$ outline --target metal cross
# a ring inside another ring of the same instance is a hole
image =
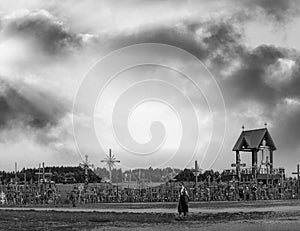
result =
[[[88,178],[88,169],[91,168],[89,167],[94,168],[94,165],[90,163],[88,159],[88,155],[85,155],[85,161],[84,161],[78,165],[81,166],[83,169],[84,167],[85,173],[85,187],[87,187],[89,179]]]
[[[112,154],[111,149],[109,149],[109,153],[104,160],[101,160],[102,163],[106,163],[107,167],[108,165],[109,171],[110,182],[112,182],[112,170],[116,163],[120,163],[120,160],[117,160],[115,156]]]

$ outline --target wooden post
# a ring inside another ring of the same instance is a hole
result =
[[[41,164],[39,163],[38,176],[38,188],[40,184],[40,177],[41,173],[40,172]]]
[[[197,159],[195,162],[195,178],[196,190],[197,188],[197,184],[198,178],[197,180],[198,176],[198,168]]]
[[[26,174],[26,170],[25,168],[24,176],[24,180],[25,190],[26,188],[26,182],[27,184],[26,177],[27,177]]]
[[[15,162],[15,184],[17,184],[17,162]]]
[[[297,168],[297,172],[292,172],[292,174],[296,174],[297,176],[297,196],[299,199],[299,185],[300,171],[300,167],[298,163]]]
[[[43,171],[42,169],[43,173],[42,171],[43,175],[42,174],[43,177],[43,184],[45,184],[45,165],[43,161],[42,166]]]
[[[195,187],[197,191],[198,176],[198,172],[199,174],[201,170],[200,170],[196,159],[195,161],[195,169],[192,169],[193,174],[194,172],[195,178]]]
[[[252,167],[255,167],[257,164],[257,150],[252,150]]]
[[[272,175],[273,169],[273,150],[270,150],[270,172]]]
[[[111,183],[112,181],[112,165],[107,166],[109,167],[109,176]],[[109,157],[111,157],[112,153],[110,148],[109,151]]]
[[[211,193],[210,184],[211,176],[209,175],[207,176],[208,186],[208,190],[209,192],[208,197],[208,201],[212,200],[211,199]]]
[[[236,151],[236,174],[239,182],[240,178],[240,164],[241,160],[240,162],[240,156],[239,151]]]
[[[241,167],[245,167],[246,165],[245,163],[241,163],[241,161],[239,151],[236,151],[236,163],[231,164],[231,167],[236,167],[236,176],[238,181],[238,185],[239,184],[241,176],[240,172],[241,168]]]

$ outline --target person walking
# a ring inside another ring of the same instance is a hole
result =
[[[188,212],[188,204],[189,196],[187,191],[183,183],[184,182],[180,182],[179,196],[178,211],[180,217],[183,212],[184,217],[185,216],[186,216]]]

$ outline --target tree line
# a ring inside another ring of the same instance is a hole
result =
[[[55,166],[51,167],[45,167],[45,180],[52,181],[56,183],[83,183],[85,180],[85,173],[84,169],[80,167],[64,166],[58,167]],[[26,168],[28,169],[23,168],[21,171],[13,172],[0,171],[0,180],[2,184],[6,184],[10,182],[14,182],[17,181],[21,183],[25,183],[25,176],[26,178],[26,182],[37,182],[43,180],[43,174],[42,176],[43,169],[33,168]],[[101,178],[97,175],[91,170],[89,168],[88,174],[89,182],[101,182]]]
[[[184,181],[195,181],[195,175],[193,171],[189,169],[182,170],[177,168],[154,168],[151,167],[147,168],[141,169],[122,170],[121,168],[112,170],[112,182],[116,183],[127,182],[166,182],[171,180]],[[56,183],[85,183],[85,172],[83,168],[78,166],[45,166],[46,179],[50,180]],[[26,182],[37,182],[42,179],[42,169],[34,168],[24,168],[16,173],[12,172],[0,171],[0,183],[5,184],[16,181],[21,182],[25,182],[25,176],[26,178]],[[94,183],[109,180],[109,171],[105,168],[101,168],[92,169],[88,170],[89,183]],[[213,170],[208,170],[198,175],[198,181],[205,181],[208,179],[217,181],[221,179],[221,175],[218,171],[214,172]]]

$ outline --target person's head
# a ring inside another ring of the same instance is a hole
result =
[[[183,182],[179,182],[179,185],[182,187],[184,187],[184,183]]]

